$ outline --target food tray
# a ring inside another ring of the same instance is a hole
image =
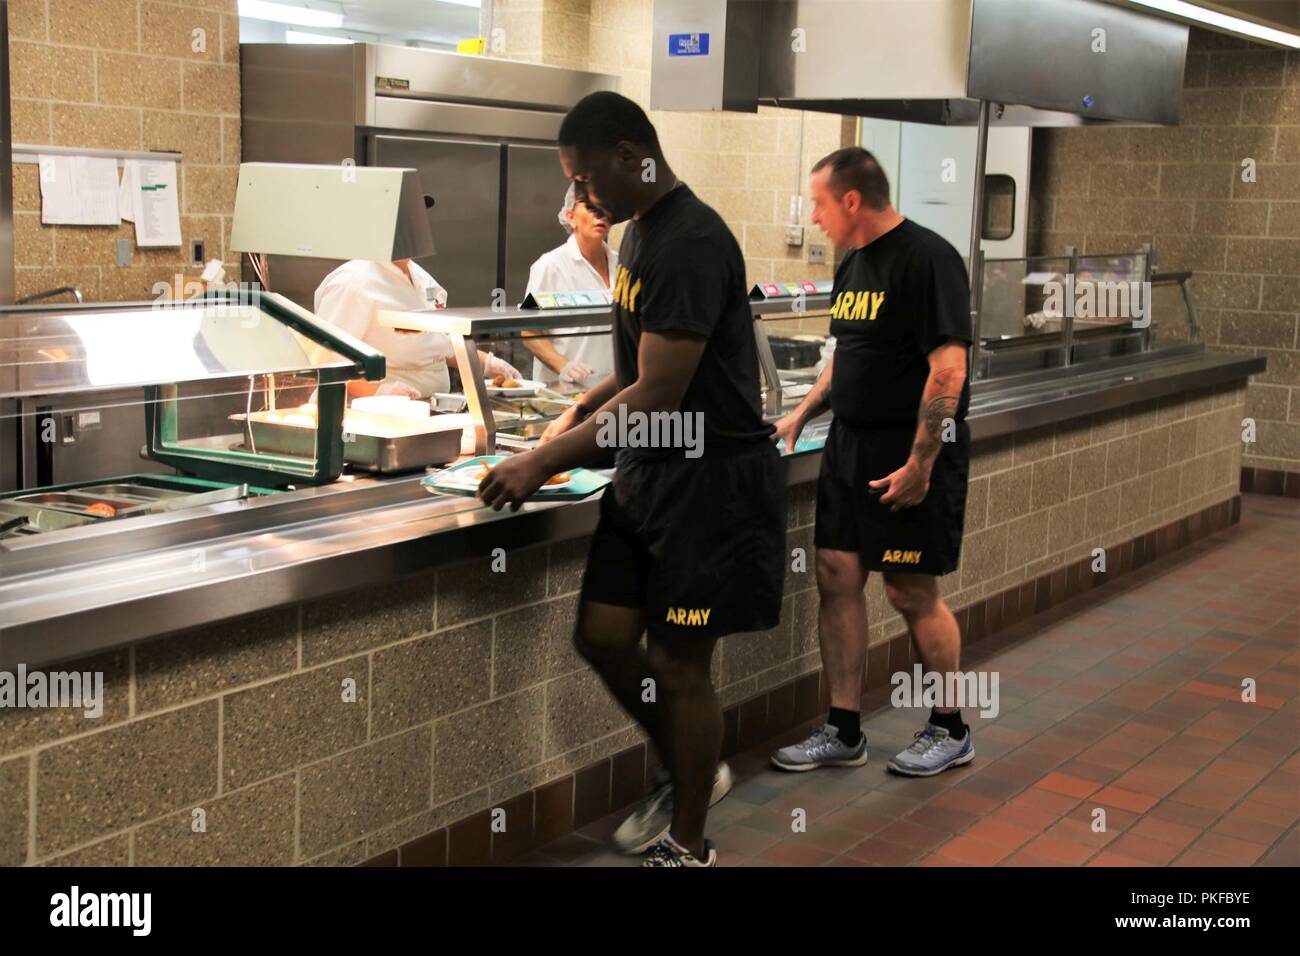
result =
[[[431,494],[450,494],[472,497],[476,494],[477,482],[456,478],[457,473],[478,470],[484,465],[492,466],[510,456],[494,455],[471,458],[447,469],[427,476],[420,481],[423,488]],[[529,500],[579,500],[587,497],[609,484],[610,479],[587,469],[577,468],[570,470],[570,480],[567,485],[542,489],[530,496]]]

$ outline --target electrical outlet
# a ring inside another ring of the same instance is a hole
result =
[[[804,237],[804,227],[796,225],[786,225],[784,232],[785,243],[789,246],[798,247],[803,245]]]
[[[826,259],[826,246],[823,244],[809,244],[807,260],[810,264],[817,264],[824,263]]]
[[[197,266],[202,266],[206,264],[205,249],[205,245],[203,239],[192,239],[190,244],[191,252],[191,264]]]

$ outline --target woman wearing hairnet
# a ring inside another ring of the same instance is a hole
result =
[[[605,242],[610,226],[603,213],[576,199],[574,185],[570,184],[558,217],[561,224],[570,234],[566,243],[540,256],[530,269],[527,292],[609,292],[616,273],[617,255]],[[567,390],[581,390],[600,381],[613,372],[613,349],[608,329],[604,327],[579,327],[545,332],[525,333],[524,344],[536,356],[533,378]]]

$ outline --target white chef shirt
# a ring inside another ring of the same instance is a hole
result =
[[[416,311],[445,306],[448,292],[414,261],[409,262],[411,279],[393,262],[352,260],[341,265],[325,278],[315,292],[314,309],[316,316],[358,338],[384,354],[386,361],[386,380],[401,381],[415,388],[425,397],[449,390],[450,383],[447,360],[453,353],[450,341],[445,335],[434,333],[405,334],[380,324],[377,317],[380,310]]]
[[[575,236],[571,234],[566,243],[544,254],[535,261],[530,269],[527,293],[610,291],[615,278],[618,254],[603,242],[608,262],[609,286],[601,279],[599,274],[583,256]],[[554,330],[558,333],[599,333],[553,339],[552,344],[570,360],[582,362],[595,371],[585,382],[586,387],[594,385],[613,372],[612,336],[608,327],[593,326]],[[533,379],[552,384],[558,382],[558,374],[538,359],[534,359]]]

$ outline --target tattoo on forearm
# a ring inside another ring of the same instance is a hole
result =
[[[911,453],[923,463],[927,463],[936,456],[942,445],[945,422],[954,419],[959,404],[963,377],[958,369],[941,369],[936,372],[925,390],[930,397],[923,397],[919,415],[921,424]]]
[[[957,409],[958,399],[952,396],[942,395],[929,401],[925,408],[925,421],[927,434],[936,443],[941,441],[945,421],[953,417]]]

